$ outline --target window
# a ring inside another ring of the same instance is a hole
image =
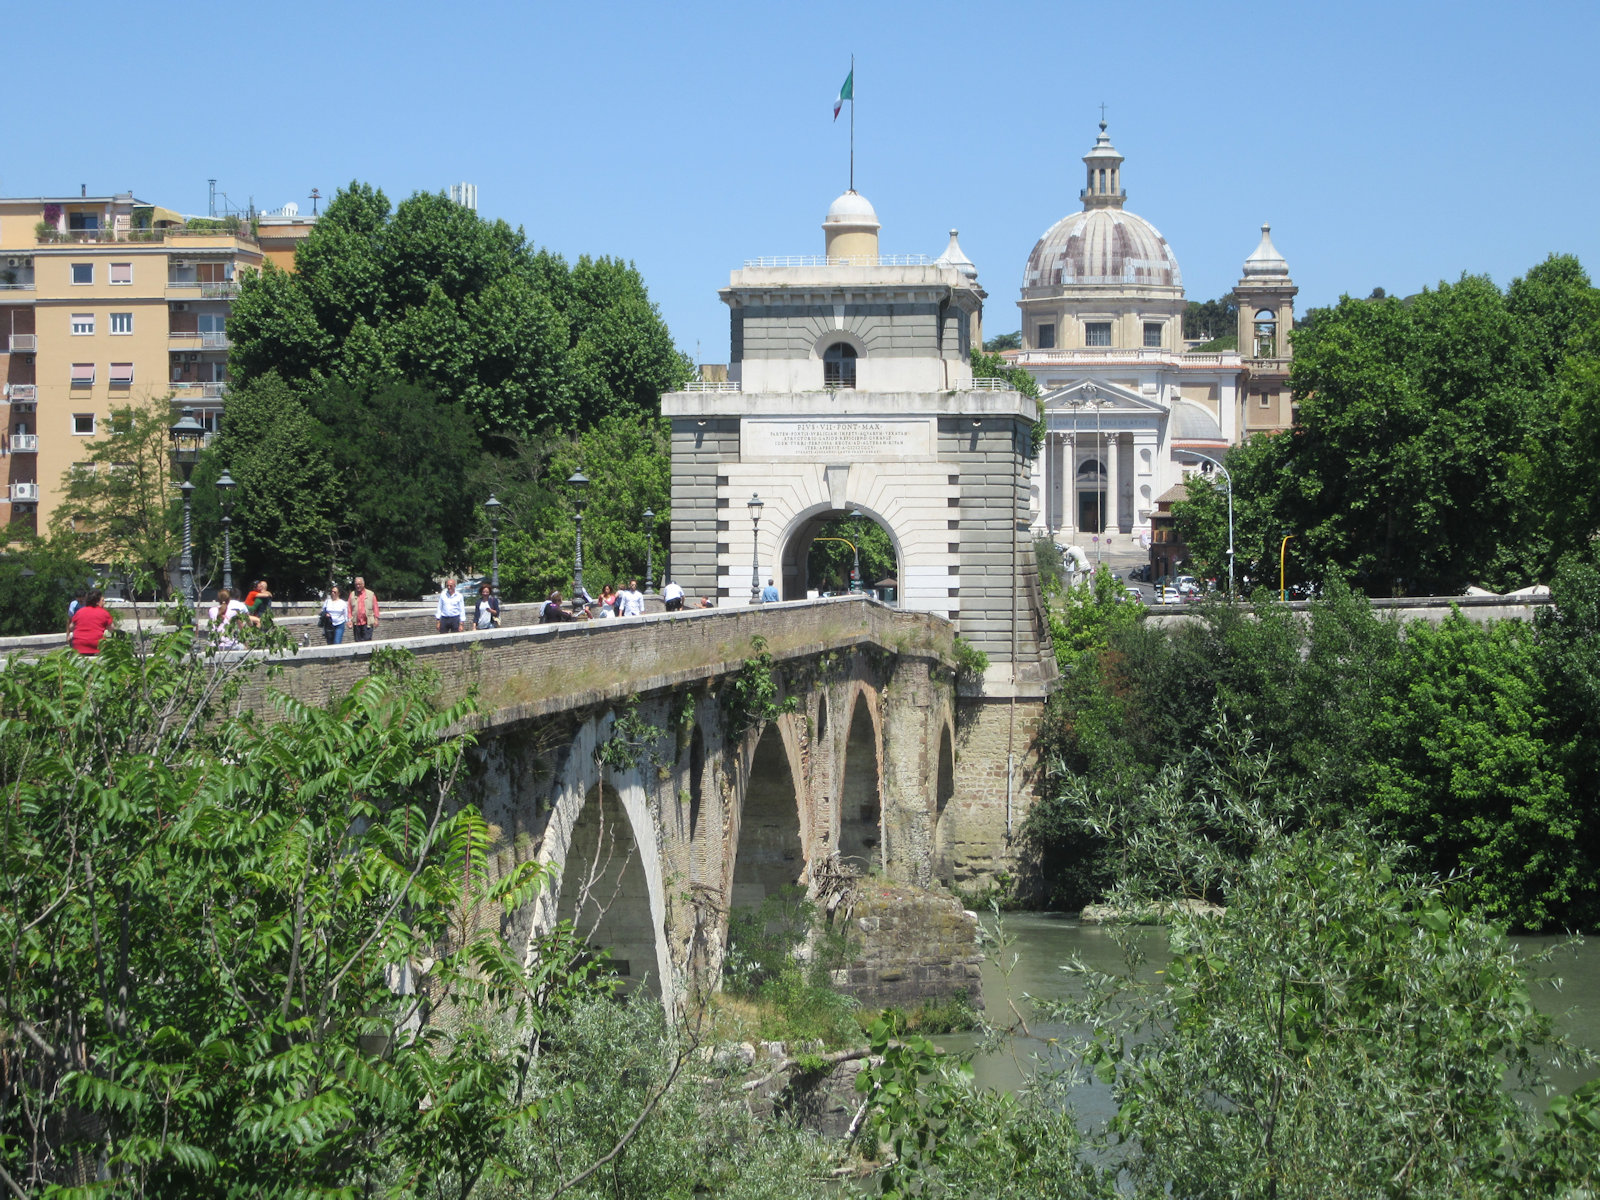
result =
[[[1259,394],[1259,404],[1261,408],[1268,408],[1271,404],[1271,397],[1266,393]]]
[[[95,415],[91,413],[72,414],[72,428],[74,435],[93,435],[95,431]]]
[[[128,387],[133,384],[134,364],[130,362],[120,363],[113,362],[110,366],[110,373],[109,382],[112,387]]]
[[[197,265],[197,278],[200,283],[222,283],[231,282],[234,277],[234,263],[230,262],[202,262]]]
[[[129,312],[112,312],[110,316],[110,334],[115,335],[131,335],[133,331],[133,314]]]
[[[92,263],[72,263],[71,268],[71,280],[74,285],[93,283],[94,268]]]
[[[198,331],[202,333],[224,333],[226,329],[226,323],[227,317],[225,313],[202,313],[198,314],[197,321]]]
[[[1161,348],[1163,344],[1163,327],[1161,323],[1155,322],[1146,322],[1143,326],[1143,344],[1145,348]]]
[[[99,227],[99,214],[73,212],[68,214],[68,230],[74,232],[97,231]]]
[[[823,356],[825,387],[852,389],[856,387],[856,367],[857,353],[854,347],[846,343],[835,343],[827,348]]]
[[[95,317],[93,313],[76,313],[71,315],[71,330],[73,335],[92,335],[95,331]]]
[[[110,263],[110,271],[109,282],[114,285],[131,285],[133,281],[133,266],[131,262],[125,263],[114,263]]]
[[[71,383],[73,387],[91,386],[95,381],[95,365],[91,363],[73,363],[71,369]]]
[[[1054,323],[1042,323],[1037,327],[1036,342],[1036,349],[1054,349],[1056,344]]]
[[[1085,333],[1085,345],[1089,347],[1111,347],[1111,322],[1086,322],[1084,327]]]
[[[1276,357],[1276,323],[1274,315],[1271,310],[1261,309],[1255,315],[1254,327],[1255,357],[1265,358]]]

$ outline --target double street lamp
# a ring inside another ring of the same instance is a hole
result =
[[[497,529],[502,503],[492,494],[484,503],[484,508],[487,514],[491,528],[492,564],[491,586],[494,594],[498,595],[498,560]]]
[[[759,563],[759,522],[764,504],[759,498],[758,494],[753,493],[751,498],[747,503],[752,522],[753,553],[752,566],[751,604],[757,603],[761,594]]]
[[[182,551],[180,563],[180,590],[185,601],[193,608],[197,599],[194,578],[194,566],[192,550],[192,473],[199,456],[206,429],[194,417],[192,407],[183,407],[180,419],[168,429],[172,445],[172,461],[182,474],[181,490],[183,506]]]

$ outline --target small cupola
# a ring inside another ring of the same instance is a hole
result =
[[[1244,278],[1261,280],[1274,278],[1285,279],[1289,276],[1289,269],[1286,261],[1276,249],[1270,237],[1270,224],[1264,223],[1261,227],[1261,239],[1259,245],[1244,261],[1242,273]]]
[[[1103,119],[1099,124],[1100,131],[1094,147],[1082,158],[1087,168],[1087,182],[1081,196],[1085,209],[1100,208],[1122,208],[1126,197],[1121,185],[1120,168],[1124,159],[1111,144],[1107,131],[1107,124]]]
[[[977,268],[965,254],[958,242],[958,230],[953,228],[949,232],[949,242],[943,253],[935,261],[936,266],[953,268],[970,281],[976,282],[978,274]]]
[[[870,202],[852,189],[838,197],[829,207],[823,225],[825,237],[825,255],[830,260],[846,260],[857,264],[872,265],[877,264],[880,225],[874,209]]]

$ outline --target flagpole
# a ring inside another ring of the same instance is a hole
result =
[[[854,57],[852,53],[850,73],[850,79],[852,85],[850,103],[851,116],[850,139],[850,179],[849,190],[854,193],[853,176],[854,152],[854,98],[853,85]]]

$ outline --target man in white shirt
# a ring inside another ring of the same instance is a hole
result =
[[[661,593],[666,611],[673,612],[682,610],[684,606],[685,593],[683,588],[674,580],[668,580],[664,585]]]
[[[638,580],[634,579],[629,582],[628,588],[620,593],[623,603],[623,611],[621,615],[626,617],[643,616],[645,609],[645,602],[643,593],[639,589]]]
[[[436,610],[437,633],[455,633],[460,631],[464,614],[464,598],[457,590],[457,581],[454,577],[445,579],[445,589],[439,595]]]

